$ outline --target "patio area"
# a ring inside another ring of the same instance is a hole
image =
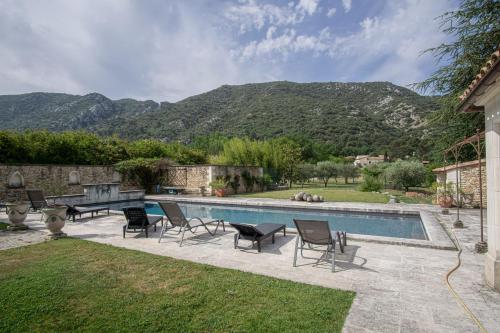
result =
[[[121,235],[121,227],[124,223],[124,217],[119,215],[79,220],[75,223],[68,221],[64,230],[69,236],[170,257],[265,275],[289,280],[334,288],[356,291],[357,294],[344,327],[344,332],[480,332],[479,328],[464,311],[449,291],[445,283],[445,274],[456,265],[458,251],[349,240],[344,255],[338,250],[336,272],[331,274],[328,263],[317,264],[316,260],[299,259],[299,267],[292,267],[295,234],[287,232],[287,237],[277,236],[275,245],[268,241],[263,243],[262,253],[258,253],[256,247],[250,248],[250,242],[240,241],[241,249],[233,249],[233,229],[227,227],[225,233],[220,230],[214,238],[204,233],[187,237],[182,247],[177,246],[181,237],[169,234],[158,245],[159,229],[148,238],[129,234],[124,240]],[[466,228],[454,231],[463,250],[461,267],[451,277],[452,285],[489,332],[498,332],[500,325],[500,295],[485,285],[483,276],[484,266],[484,256],[473,252],[479,233],[479,212],[475,210],[464,210],[461,215]],[[44,241],[48,233],[38,214],[30,214],[26,223],[32,230],[20,232],[0,232],[0,250]],[[454,215],[442,215],[432,206],[411,206],[416,209],[427,209],[450,230]],[[0,220],[6,220],[5,213],[0,213]]]

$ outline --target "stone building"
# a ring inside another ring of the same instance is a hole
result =
[[[459,198],[465,208],[475,208],[479,207],[480,196],[478,168],[479,164],[477,160],[474,161],[459,163],[458,166],[454,164],[439,168],[433,169],[433,173],[436,173],[437,182],[438,184],[451,183],[453,184],[453,189],[455,189],[457,174],[458,172],[459,187],[461,190],[458,198],[455,194],[455,206]],[[482,181],[483,207],[487,206],[486,176],[485,173],[486,159],[481,161],[482,165]]]
[[[488,284],[496,289],[500,292],[500,176],[500,68],[500,48],[494,52],[469,86],[460,97],[461,102],[457,108],[456,112],[484,112],[485,118],[486,167],[487,183],[487,198],[488,202],[487,217],[487,245],[488,251],[485,257],[485,277]]]
[[[354,161],[354,165],[360,167],[364,167],[371,164],[381,163],[385,161],[385,156],[383,155],[374,156],[366,155],[357,155]]]

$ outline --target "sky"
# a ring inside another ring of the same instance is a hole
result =
[[[124,98],[149,99],[172,102],[228,84],[239,84],[283,80],[299,82],[319,82],[332,81],[347,82],[388,81],[405,86],[424,79],[439,66],[431,55],[421,55],[422,51],[448,40],[435,17],[458,6],[455,0],[290,0],[286,1],[256,0],[225,1],[221,0],[46,0],[0,0],[0,94],[16,94],[38,91],[83,94],[98,92],[114,99]]]

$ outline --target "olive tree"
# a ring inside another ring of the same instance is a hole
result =
[[[419,162],[415,161],[398,161],[388,166],[386,170],[386,174],[389,181],[398,186],[403,187],[407,192],[410,187],[420,186],[425,180],[427,175],[427,171],[423,164]]]
[[[338,166],[335,162],[329,161],[321,161],[316,164],[315,171],[317,177],[323,182],[326,188],[329,181],[331,177],[337,177],[338,173]]]
[[[294,180],[298,183],[303,187],[304,183],[305,183],[315,176],[315,166],[312,164],[305,163],[297,165],[295,172]]]

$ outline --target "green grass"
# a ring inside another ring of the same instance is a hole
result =
[[[330,184],[325,188],[323,184],[315,183],[305,184],[303,188],[299,185],[294,185],[293,189],[286,190],[261,192],[244,194],[238,194],[242,197],[264,198],[281,199],[289,199],[292,195],[302,191],[323,196],[324,196],[325,201],[336,202],[353,202],[376,203],[387,203],[389,199],[388,196],[380,193],[364,192],[358,191],[357,188],[358,184]]]
[[[5,230],[6,230],[9,225],[10,224],[5,223],[0,221],[0,231]]]
[[[61,332],[66,331],[119,332],[213,332],[285,332],[340,332],[355,294],[350,292],[297,283],[228,269],[224,269],[75,239],[63,239],[0,252],[0,332]]]
[[[292,189],[286,190],[237,194],[238,197],[260,198],[283,199],[288,199],[293,195],[301,191],[322,196],[324,197],[325,201],[334,202],[350,202],[373,203],[387,203],[389,200],[389,195],[380,193],[364,192],[358,190],[359,184],[347,183],[349,184],[339,183],[329,183],[326,189],[322,183],[308,183],[310,184],[305,184],[303,188],[299,185],[294,185]],[[430,204],[432,200],[430,197],[420,197],[412,198],[406,197],[402,191],[392,190],[383,190],[380,192],[388,192],[392,195],[394,195],[402,202],[412,204],[423,203]]]

